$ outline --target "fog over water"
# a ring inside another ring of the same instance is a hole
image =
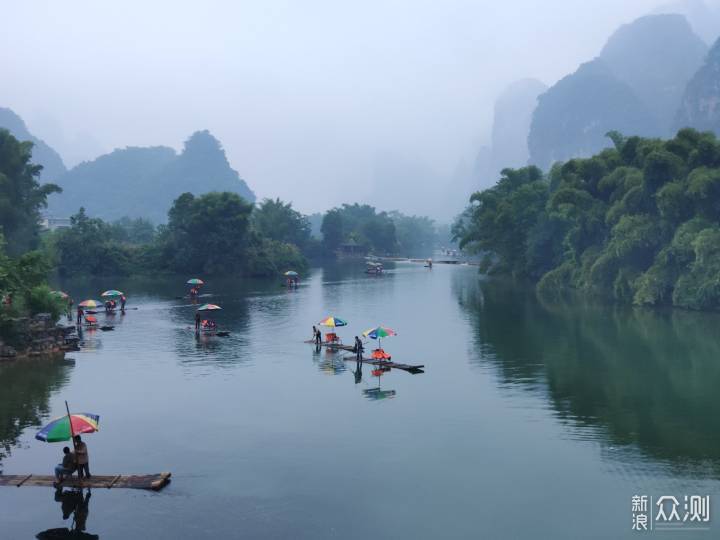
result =
[[[553,0],[461,1],[434,2],[413,0],[350,2],[323,0],[293,1],[125,2],[0,2],[0,63],[3,69],[0,106],[12,108],[26,120],[31,131],[59,150],[69,165],[127,145],[166,145],[178,148],[193,131],[207,128],[222,141],[230,161],[259,197],[280,196],[305,212],[320,211],[345,201],[369,202],[383,209],[399,209],[447,219],[461,209],[436,199],[437,186],[467,175],[478,150],[489,138],[494,100],[511,81],[531,76],[549,85],[598,53],[608,36],[620,25],[657,9],[664,0]],[[407,194],[422,185],[415,196]]]

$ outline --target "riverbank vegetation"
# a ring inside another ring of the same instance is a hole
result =
[[[444,241],[434,221],[426,217],[408,216],[396,211],[390,212],[379,212],[371,205],[362,205],[356,204],[344,204],[327,212],[323,217],[320,230],[323,236],[323,248],[326,253],[332,253],[339,249],[343,244],[356,246],[361,252],[370,252],[381,255],[426,256],[432,252],[433,248]]]
[[[490,272],[510,274],[535,280],[542,295],[554,295],[570,288],[600,294],[620,302],[641,305],[669,305],[694,309],[720,309],[720,143],[713,134],[683,128],[674,139],[665,140],[623,136],[616,132],[608,134],[615,146],[586,159],[574,159],[554,165],[547,175],[535,167],[503,170],[495,187],[472,194],[470,206],[453,227],[462,248],[484,253],[484,269]]]
[[[52,184],[40,185],[36,178],[41,168],[30,162],[32,144],[28,142],[19,142],[5,130],[0,130],[0,334],[5,336],[5,329],[12,318],[50,311],[56,317],[61,309],[58,299],[51,294],[46,282],[47,275],[50,270],[50,263],[46,254],[38,250],[40,243],[39,226],[40,212],[46,205],[47,195],[60,190]]]
[[[46,207],[48,195],[63,191],[53,184],[41,184],[37,181],[42,168],[30,162],[32,143],[18,141],[5,130],[0,135],[0,230],[5,233],[7,269],[16,264],[36,264],[38,276],[54,271],[63,276],[78,275],[119,276],[136,274],[181,273],[213,275],[277,276],[290,269],[301,272],[307,268],[309,259],[333,258],[344,242],[359,246],[357,253],[371,253],[379,255],[428,255],[438,241],[437,228],[432,220],[424,217],[406,216],[398,212],[379,212],[369,205],[347,204],[313,217],[321,236],[314,235],[311,220],[280,199],[266,199],[254,205],[234,192],[212,192],[197,196],[187,192],[176,198],[168,212],[165,224],[157,226],[147,219],[126,217],[110,222],[98,217],[98,208],[92,213],[81,207],[70,219],[70,226],[43,232],[40,227],[41,210]],[[5,293],[11,290],[3,283],[0,288]]]

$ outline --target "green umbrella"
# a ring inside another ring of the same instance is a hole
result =
[[[107,290],[101,294],[101,297],[109,298],[112,297],[119,297],[124,295],[124,293],[118,290]]]
[[[219,306],[214,304],[204,304],[197,308],[197,311],[210,311],[219,310],[223,309]]]

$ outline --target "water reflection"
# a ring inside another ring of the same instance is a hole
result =
[[[391,371],[390,367],[378,366],[371,370],[372,377],[377,378],[377,386],[371,388],[363,389],[363,396],[370,400],[381,400],[395,397],[397,392],[394,390],[383,390],[381,387],[381,379],[384,374]]]
[[[482,365],[493,365],[502,383],[510,387],[546,394],[553,410],[569,427],[569,433],[580,438],[599,438],[619,446],[634,445],[647,456],[682,472],[705,474],[709,467],[715,477],[720,471],[720,402],[716,399],[720,381],[720,342],[717,338],[720,317],[716,314],[609,307],[580,301],[557,304],[541,303],[532,289],[501,281],[482,281],[474,284],[456,279],[453,284],[456,296],[468,315],[475,333],[475,346],[479,352],[470,357]]]
[[[341,351],[339,351],[327,348],[320,348],[314,347],[313,359],[316,363],[320,371],[330,375],[338,375],[347,371],[347,366],[342,354]]]
[[[85,492],[81,489],[65,489],[61,488],[54,491],[54,500],[59,503],[63,520],[71,520],[70,526],[50,529],[37,533],[36,538],[40,540],[72,539],[97,540],[100,536],[93,534],[86,533],[87,521],[89,514],[89,506],[91,495],[91,490],[89,489]]]
[[[73,361],[41,358],[30,360],[22,360],[0,363],[0,434],[0,472],[2,472],[2,460],[10,454],[12,447],[16,445],[23,430],[28,427],[40,427],[43,418],[49,414],[48,401],[51,393],[58,390],[68,382]]]

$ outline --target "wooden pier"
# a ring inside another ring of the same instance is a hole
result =
[[[89,488],[110,488],[141,489],[159,491],[170,483],[171,472],[147,475],[129,475],[93,476],[81,479],[74,475],[57,484],[56,477],[49,475],[0,475],[0,486],[17,487],[48,487]]]

